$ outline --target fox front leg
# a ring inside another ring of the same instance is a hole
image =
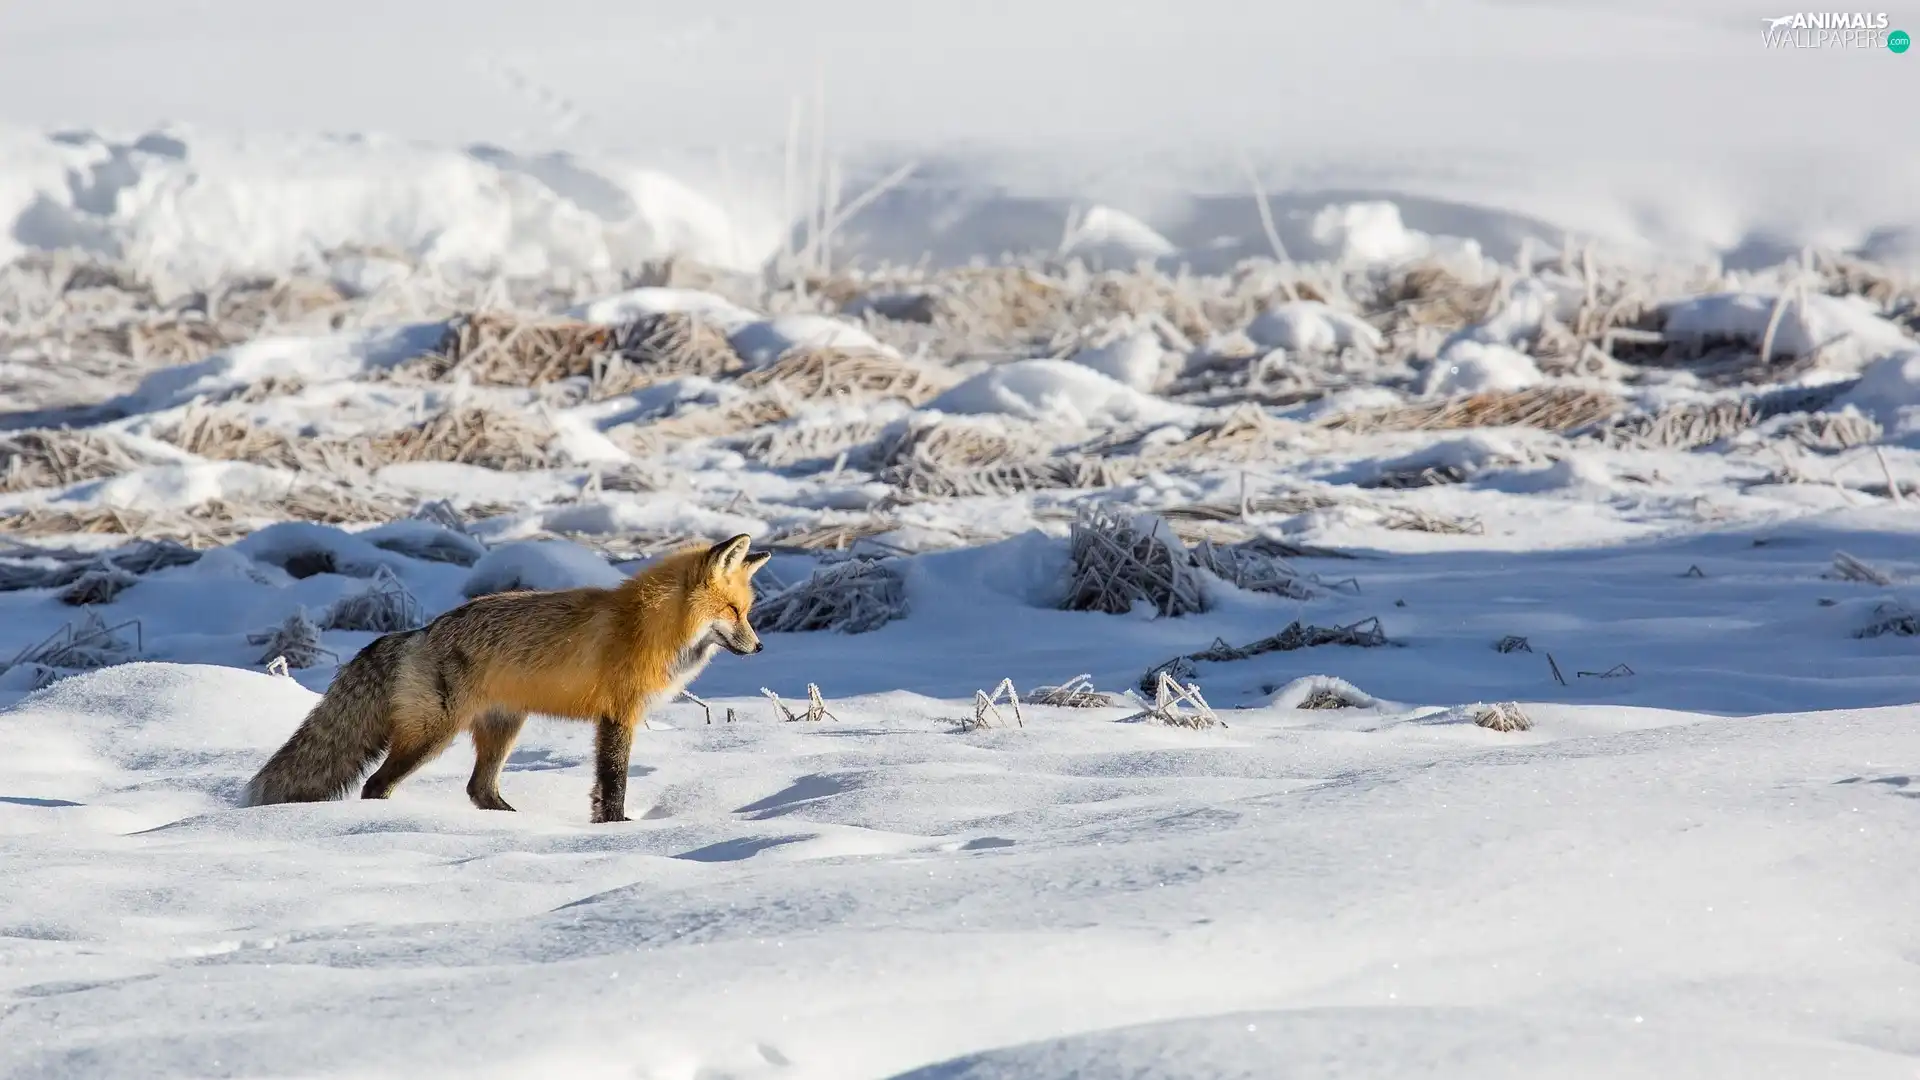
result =
[[[595,778],[591,799],[591,822],[596,823],[622,822],[631,820],[625,814],[626,789],[633,732],[632,723],[623,723],[610,717],[603,717],[597,723]]]

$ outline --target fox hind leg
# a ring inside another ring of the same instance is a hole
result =
[[[477,808],[485,810],[514,811],[513,807],[504,800],[498,786],[500,772],[526,721],[526,714],[493,709],[475,720],[471,730],[476,756],[474,769],[467,788],[470,799]]]
[[[436,702],[410,702],[403,698],[395,702],[391,736],[384,761],[366,782],[362,790],[362,799],[387,799],[396,786],[423,765],[441,753],[450,745],[460,728],[454,717]]]

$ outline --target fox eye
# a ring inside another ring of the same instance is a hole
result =
[[[731,612],[734,620],[738,622],[744,621],[745,617],[738,605],[730,605]]]

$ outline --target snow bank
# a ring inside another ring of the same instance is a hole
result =
[[[218,136],[179,129],[124,141],[85,131],[34,141],[14,135],[0,214],[18,206],[0,258],[28,249],[76,248],[131,262],[147,273],[194,287],[231,273],[273,273],[322,262],[327,251],[349,245],[388,249],[452,273],[536,276],[618,270],[676,254],[721,267],[751,271],[777,248],[778,232],[763,225],[751,236],[705,195],[656,170],[617,166],[563,154],[524,157],[493,148],[445,149],[368,136]]]
[[[926,410],[963,415],[1000,414],[1033,421],[1080,427],[1091,427],[1130,423],[1172,423],[1191,416],[1194,410],[1144,394],[1088,367],[1066,361],[1035,359],[1009,363],[989,368],[943,393],[925,405]]]

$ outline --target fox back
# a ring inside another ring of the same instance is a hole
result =
[[[770,557],[767,552],[748,553],[744,534],[710,548],[702,547],[667,554],[616,588],[504,593],[477,598],[439,617],[426,629],[424,647],[430,660],[418,670],[437,681],[451,711],[461,713],[488,705],[574,718],[625,717],[676,697],[721,648],[743,656],[763,649],[748,619],[753,600],[752,577]]]

